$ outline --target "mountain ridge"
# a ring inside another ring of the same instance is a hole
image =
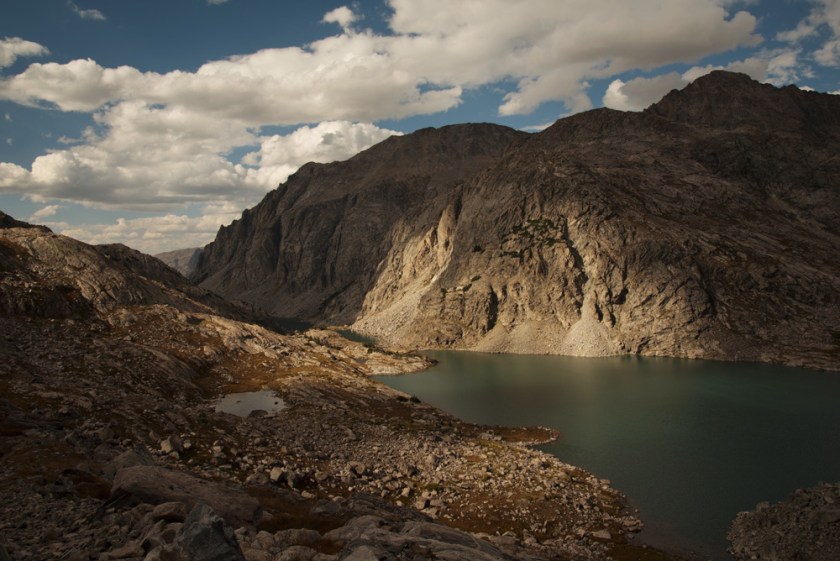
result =
[[[313,221],[329,208],[332,219],[309,225],[309,232],[326,236],[325,249],[363,266],[340,271],[351,283],[324,288],[323,278],[336,272],[314,268],[291,284],[286,277],[261,273],[252,266],[218,267],[219,248],[240,243],[253,250],[255,241],[226,229],[205,250],[195,278],[208,287],[268,308],[274,314],[299,315],[325,324],[348,323],[355,329],[402,346],[598,356],[623,353],[774,362],[840,370],[840,335],[829,317],[840,310],[840,271],[834,257],[840,250],[840,158],[840,97],[760,84],[743,75],[714,71],[639,113],[599,109],[565,118],[538,134],[507,134],[493,157],[483,157],[445,191],[431,196],[420,187],[406,191],[404,205],[389,208],[400,217],[353,216],[326,205],[306,207]],[[320,185],[339,180],[346,196],[365,194],[377,205],[369,185],[355,180],[345,161],[305,170],[308,180]],[[283,237],[260,239],[267,260],[282,264],[299,246],[294,229],[285,229]],[[269,230],[283,221],[282,212],[269,217],[263,203],[242,215],[252,229]],[[400,189],[400,178],[383,163],[376,171],[378,184]],[[330,244],[335,230],[353,233],[351,244]],[[290,305],[299,286],[307,286],[306,305]],[[301,185],[296,177],[266,198]],[[246,273],[250,277],[247,291],[231,280]],[[283,212],[301,212],[296,199]],[[451,161],[438,161],[437,174]],[[450,141],[449,152],[463,149]],[[423,170],[419,159],[411,171]]]

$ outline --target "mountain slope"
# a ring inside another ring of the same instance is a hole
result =
[[[185,277],[189,277],[197,265],[201,249],[199,248],[186,248],[157,254],[153,256],[162,261],[177,271]]]
[[[350,323],[358,317],[364,297],[379,275],[383,257],[439,222],[441,213],[455,204],[458,185],[497,159],[507,145],[524,134],[497,125],[458,125],[437,130],[425,129],[405,137],[393,137],[343,163],[305,165],[278,189],[268,194],[256,208],[244,212],[242,218],[221,229],[215,241],[204,249],[193,277],[216,292],[257,304],[275,315],[309,319],[329,317],[331,322]]]
[[[343,260],[358,265],[345,271],[351,280],[341,294],[352,292],[362,306],[334,307],[335,293],[288,260],[303,249],[282,235],[255,240],[224,228],[205,253],[219,256],[219,248],[238,244],[242,252],[260,250],[268,267],[287,267],[287,275],[308,286],[306,306],[288,305],[298,292],[259,269],[224,260],[202,262],[199,278],[214,279],[207,286],[228,288],[227,294],[328,323],[353,322],[354,328],[409,347],[449,347],[496,351],[602,355],[625,353],[769,361],[840,370],[840,332],[833,321],[840,311],[840,191],[840,97],[759,84],[743,75],[715,71],[638,114],[601,109],[563,119],[541,133],[517,139],[442,199],[415,194],[408,213],[380,222],[373,237],[349,246],[335,243],[334,231],[369,231],[369,220],[320,202],[307,208],[307,234],[326,240],[321,254],[340,251]],[[311,185],[340,184],[347,196],[381,197],[353,175],[349,162],[306,169]],[[243,216],[251,231],[268,231],[282,223],[265,201]],[[271,201],[302,181],[297,178],[265,199]],[[248,276],[247,291],[229,280]],[[304,212],[298,202],[290,201],[287,212]],[[372,240],[393,240],[371,252]],[[304,187],[300,198],[314,195]]]

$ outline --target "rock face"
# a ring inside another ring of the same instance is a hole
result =
[[[451,217],[457,204],[457,187],[499,158],[506,146],[525,135],[497,125],[460,125],[438,129],[423,129],[407,137],[393,137],[343,163],[307,164],[278,189],[268,194],[256,208],[244,212],[242,218],[221,229],[216,241],[204,249],[193,277],[221,294],[251,302],[280,317],[322,318],[337,323],[350,323],[358,317],[364,300],[380,277],[384,262],[418,237],[431,236],[429,251],[437,252],[442,263],[447,250],[438,250],[437,230],[443,213]],[[447,238],[446,226],[439,234]]]
[[[198,262],[201,252],[201,248],[189,248],[161,253],[154,256],[184,276],[188,278],[194,270]]]
[[[217,236],[204,250],[194,278],[214,290],[264,306],[277,315],[299,316],[325,323],[352,323],[355,329],[407,347],[447,347],[494,351],[598,355],[625,353],[776,362],[840,370],[840,336],[834,320],[840,310],[840,159],[840,97],[760,84],[743,75],[715,71],[638,114],[599,109],[564,119],[539,134],[528,135],[470,124],[391,139],[346,162],[307,166]],[[394,156],[402,152],[417,155],[407,160]]]

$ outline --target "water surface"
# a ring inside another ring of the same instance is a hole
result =
[[[271,415],[283,409],[285,405],[283,401],[280,397],[276,396],[274,391],[270,390],[261,390],[259,391],[232,393],[225,396],[216,402],[215,411],[227,413],[243,417],[247,417],[251,415],[255,412],[263,411],[265,415]]]
[[[738,511],[752,509],[759,502],[784,500],[793,490],[823,481],[840,482],[840,373],[825,373],[778,366],[659,358],[618,357],[597,359],[448,352],[434,352],[439,364],[424,373],[378,379],[390,386],[412,394],[469,422],[505,425],[545,425],[562,431],[560,440],[542,448],[566,462],[586,468],[598,476],[610,479],[640,510],[647,527],[639,539],[683,553],[693,552],[710,559],[727,559],[725,535],[729,524]]]

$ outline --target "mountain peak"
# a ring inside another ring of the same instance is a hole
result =
[[[836,102],[831,95],[805,91],[791,85],[780,88],[756,81],[745,74],[717,70],[696,79],[682,90],[673,90],[660,101],[644,111],[672,121],[684,122],[689,124],[733,129],[746,126],[784,130],[823,129],[826,125],[837,126]]]

